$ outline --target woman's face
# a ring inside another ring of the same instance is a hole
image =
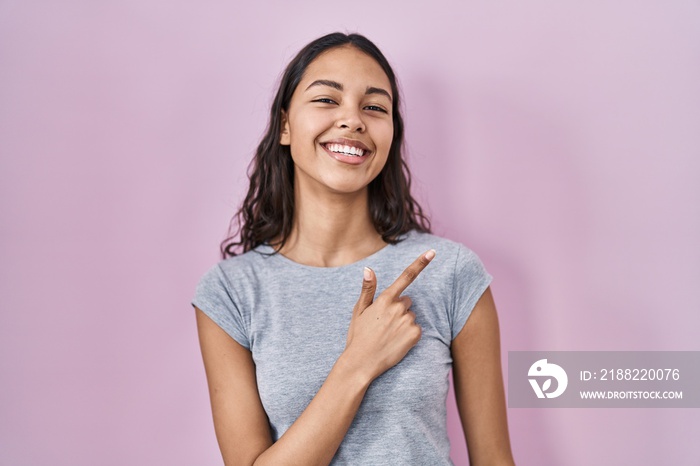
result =
[[[295,166],[295,184],[303,193],[310,189],[316,192],[353,193],[363,190],[380,173],[386,162],[393,138],[392,96],[389,79],[375,60],[352,46],[343,46],[328,50],[311,62],[292,96],[288,111],[283,117],[282,144],[289,145]]]

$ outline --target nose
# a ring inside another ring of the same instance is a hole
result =
[[[360,110],[354,107],[350,107],[340,108],[340,110],[336,124],[337,127],[343,129],[348,129],[353,132],[364,132],[366,128]]]

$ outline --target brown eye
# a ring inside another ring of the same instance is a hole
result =
[[[388,113],[386,110],[381,107],[373,105],[368,105],[370,106],[366,106],[365,108],[372,111],[376,111],[384,113]]]

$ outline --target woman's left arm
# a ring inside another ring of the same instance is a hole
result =
[[[505,398],[500,356],[500,343],[498,319],[491,291],[488,287],[479,300],[461,331],[453,341],[451,349],[453,360],[453,377],[457,404],[467,443],[471,466],[494,465],[514,465],[508,431]]]

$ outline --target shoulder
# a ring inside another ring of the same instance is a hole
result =
[[[411,286],[417,285],[416,290],[429,295],[438,295],[442,298],[429,305],[436,309],[442,304],[449,327],[444,333],[445,338],[450,340],[455,338],[463,326],[479,298],[488,287],[492,279],[477,254],[468,247],[461,243],[431,234],[415,232],[409,232],[401,242],[394,246],[397,251],[402,251],[394,256],[403,256],[404,263],[410,258],[414,258],[430,249],[436,250],[436,256]]]
[[[470,248],[458,242],[431,234],[412,231],[402,236],[400,242],[391,246],[391,250],[382,258],[386,265],[391,267],[392,274],[400,272],[417,257],[431,249],[436,250],[436,255],[426,270],[430,273],[421,273],[421,281],[428,283],[442,283],[449,287],[462,283],[469,283],[480,277],[488,276],[480,259]]]
[[[246,253],[223,260],[208,269],[200,279],[195,292],[195,303],[200,302],[204,305],[213,301],[220,301],[237,303],[260,287],[260,283],[264,283],[272,268],[273,256],[266,254],[268,251],[264,245]],[[269,251],[273,249],[268,247]]]
[[[259,294],[260,283],[264,283],[271,257],[254,250],[247,253],[223,260],[213,266],[203,275],[198,284],[191,304],[200,310],[205,314],[242,346],[246,348],[250,347],[249,331],[250,325],[250,313],[254,306],[256,298]]]
[[[235,281],[239,278],[243,277],[250,276],[252,271],[259,271],[265,269],[270,263],[272,249],[267,246],[259,246],[259,247],[245,253],[224,259],[211,267],[204,275],[203,279],[217,277]]]

